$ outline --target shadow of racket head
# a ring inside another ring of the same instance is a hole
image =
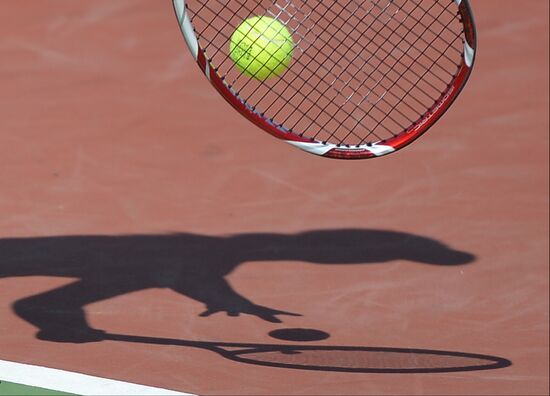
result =
[[[429,373],[486,370],[502,368],[512,365],[509,360],[492,356],[458,352],[416,349],[369,347],[325,346],[297,346],[267,345],[263,347],[225,353],[224,356],[233,360],[245,363],[284,368],[326,371],[365,373]]]
[[[173,345],[198,348],[211,351],[236,362],[281,368],[356,373],[431,373],[488,370],[507,367],[513,364],[509,360],[493,356],[469,353],[434,350],[379,347],[339,346],[255,344],[195,341],[115,334],[104,334],[106,340],[131,342],[164,345]]]

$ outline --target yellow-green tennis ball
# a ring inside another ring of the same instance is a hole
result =
[[[265,16],[258,16],[247,19],[239,25],[231,37],[230,46],[230,56],[240,70],[245,74],[259,80],[264,80],[268,78],[282,74],[288,67],[291,63],[294,49],[294,42],[288,28],[276,19]]]

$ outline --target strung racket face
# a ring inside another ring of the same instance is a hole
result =
[[[178,20],[188,46],[200,67],[220,94],[242,114],[267,132],[308,152],[332,158],[353,159],[379,157],[396,151],[419,137],[437,121],[459,95],[471,72],[476,53],[476,34],[469,0],[177,0],[173,0]],[[267,79],[257,79],[242,71],[231,56],[231,38],[237,28],[246,20],[256,16],[269,16],[284,25],[292,37],[292,60]]]

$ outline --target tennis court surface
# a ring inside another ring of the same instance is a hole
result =
[[[240,116],[214,91],[195,64],[182,39],[170,1],[124,0],[45,0],[40,2],[4,1],[0,19],[0,361],[57,370],[130,385],[125,394],[339,394],[549,394],[548,175],[548,1],[473,0],[479,40],[476,65],[468,85],[452,108],[425,136],[397,154],[374,160],[344,162],[310,156],[270,137]],[[17,381],[13,365],[0,366],[0,394],[30,393],[5,382],[28,385],[29,375]],[[79,394],[95,394],[89,386],[77,391],[67,390],[65,379],[60,386],[46,382],[31,386]]]

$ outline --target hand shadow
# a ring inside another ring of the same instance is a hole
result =
[[[168,288],[205,304],[206,310],[201,316],[208,316],[221,311],[233,316],[249,314],[270,322],[281,322],[280,316],[298,314],[255,304],[232,289],[225,277],[243,263],[251,261],[272,261],[289,260],[331,265],[381,263],[397,260],[406,260],[420,263],[450,266],[471,263],[476,258],[472,254],[453,249],[434,239],[401,232],[365,229],[314,230],[296,234],[257,233],[223,236],[208,236],[185,233],[161,235],[97,236],[63,236],[36,238],[0,239],[0,277],[44,276],[78,278],[75,282],[46,292],[20,299],[13,304],[14,311],[22,318],[38,328],[37,338],[60,342],[88,342],[101,340],[104,332],[92,328],[88,325],[83,307],[88,304],[136,291],[151,288]]]

